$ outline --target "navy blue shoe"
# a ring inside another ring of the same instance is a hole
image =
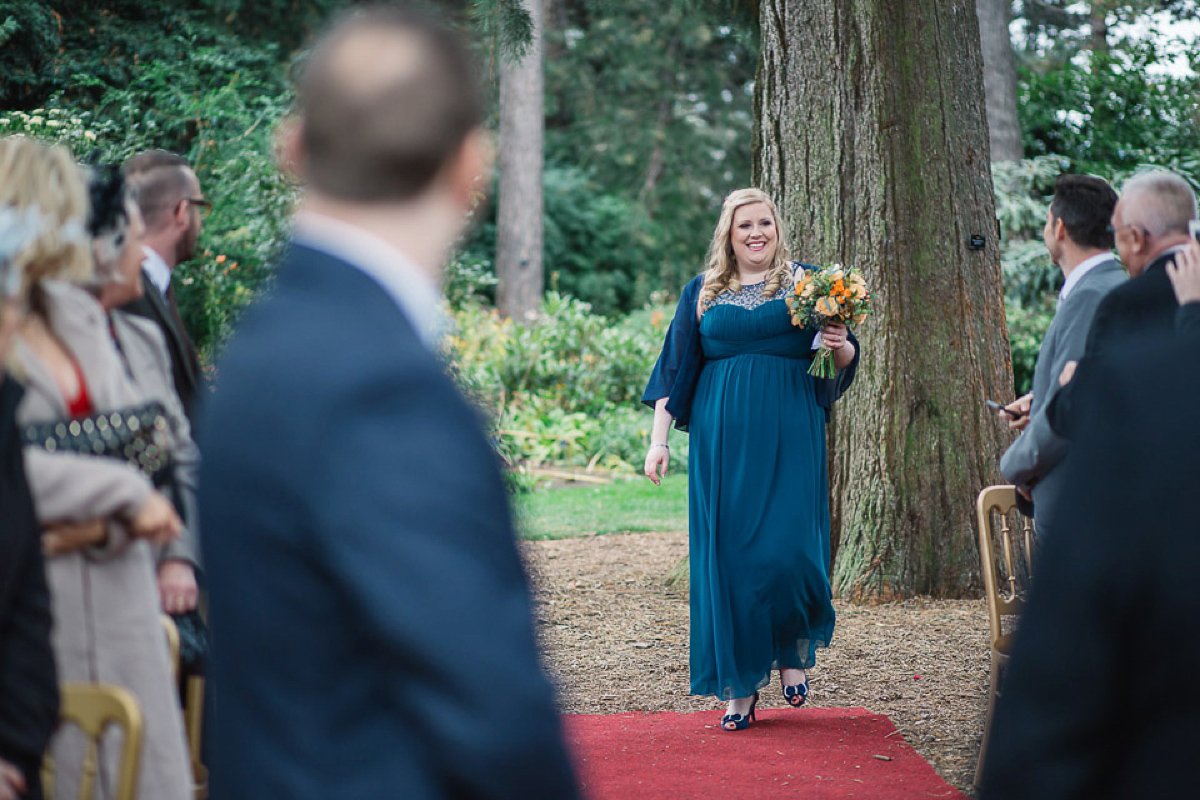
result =
[[[722,717],[721,724],[722,729],[729,732],[744,730],[749,726],[750,722],[756,720],[755,710],[760,694],[756,691],[749,709],[746,714],[727,714]]]
[[[807,679],[804,683],[793,685],[783,685],[783,696],[786,702],[794,708],[798,708],[804,705],[807,699],[808,693]]]

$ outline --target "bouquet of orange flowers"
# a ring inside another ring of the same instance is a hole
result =
[[[827,268],[797,271],[795,290],[786,300],[793,324],[799,327],[823,328],[831,322],[838,322],[848,325],[859,325],[869,315],[871,298],[864,279],[858,270],[844,268],[838,263]],[[817,377],[834,378],[837,373],[833,352],[822,345],[814,357],[808,373]]]

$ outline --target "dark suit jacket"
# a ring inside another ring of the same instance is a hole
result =
[[[1062,498],[1076,513],[1045,541],[1028,605],[1020,623],[1003,692],[995,714],[981,797],[987,800],[1057,798],[1179,798],[1200,796],[1196,754],[1200,741],[1200,636],[1200,602],[1196,574],[1200,559],[1200,508],[1195,499],[1200,466],[1200,339],[1166,341],[1154,337],[1099,358],[1090,372],[1097,384],[1081,397]],[[1147,390],[1146,375],[1154,375],[1153,389]]]
[[[224,800],[268,797],[378,800],[382,798],[570,798],[576,794],[551,687],[538,665],[528,585],[519,556],[498,463],[470,408],[389,294],[362,271],[322,252],[293,244],[286,253],[272,294],[246,317],[222,361],[218,386],[201,421],[201,487],[202,547],[210,579],[217,704],[212,735],[211,794]]]
[[[186,332],[179,329],[171,312],[168,301],[143,269],[143,296],[123,306],[121,310],[152,320],[162,329],[169,350],[175,387],[189,419],[194,425],[196,417],[195,408],[198,396],[205,387],[197,353]]]
[[[1070,438],[1074,405],[1080,392],[1078,378],[1086,373],[1099,356],[1122,347],[1133,338],[1145,336],[1169,339],[1174,336],[1177,302],[1174,291],[1166,272],[1166,264],[1174,262],[1174,253],[1157,258],[1138,276],[1127,281],[1108,293],[1097,309],[1088,337],[1086,348],[1076,370],[1076,378],[1054,395],[1047,408],[1047,415],[1051,428],[1060,435]]]
[[[1184,337],[1200,337],[1200,302],[1192,302],[1180,306],[1176,315],[1176,329],[1179,336]]]
[[[58,721],[59,698],[55,664],[50,640],[51,626],[50,600],[41,550],[41,537],[25,477],[21,447],[14,415],[23,390],[0,370],[0,758],[20,766],[30,784],[39,785],[41,758]],[[30,797],[40,797],[40,789],[35,786]]]

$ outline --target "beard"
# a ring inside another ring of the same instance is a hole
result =
[[[195,257],[196,244],[199,232],[199,223],[195,221],[184,233],[177,244],[176,249],[176,265],[189,261]]]

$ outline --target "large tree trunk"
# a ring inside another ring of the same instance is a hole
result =
[[[757,85],[756,182],[779,200],[792,232],[792,254],[811,263],[839,262],[862,267],[874,291],[876,311],[859,332],[863,352],[856,385],[837,407],[830,433],[835,592],[858,601],[924,594],[947,597],[976,595],[981,584],[973,514],[976,493],[999,478],[996,465],[1008,435],[981,403],[984,397],[1008,398],[1012,385],[986,133],[977,20],[973,0],[762,0],[762,43]],[[985,237],[983,250],[968,249],[972,234]]]
[[[1092,0],[1089,9],[1089,48],[1097,53],[1109,53],[1107,20],[1110,3],[1099,0]]]
[[[978,17],[983,64],[983,74],[991,157],[992,161],[1020,161],[1023,157],[1023,148],[1018,117],[1016,65],[1009,29],[1011,18],[1011,0],[976,0],[975,4]]]
[[[497,230],[495,267],[497,276],[497,305],[501,314],[522,320],[540,307],[543,288],[543,146],[544,132],[542,52],[543,0],[525,0],[533,25],[532,41],[522,59],[504,58],[500,68],[500,123],[498,167]]]

